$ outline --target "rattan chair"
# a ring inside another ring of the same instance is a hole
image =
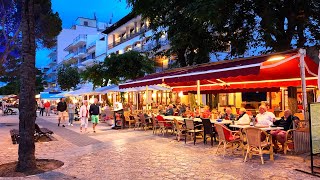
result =
[[[244,161],[245,163],[247,160],[247,156],[249,155],[250,159],[254,153],[254,155],[259,155],[261,159],[261,163],[264,164],[263,154],[269,154],[270,156],[270,160],[274,161],[273,147],[272,144],[272,136],[268,134],[264,131],[258,128],[252,127],[247,127],[249,128],[245,128],[244,130],[246,134],[247,142],[247,149]],[[262,135],[263,133],[266,137],[265,140],[262,141]]]
[[[218,135],[219,143],[217,148],[216,153],[217,154],[221,145],[223,144],[223,156],[225,156],[228,143],[229,144],[231,144],[232,152],[233,154],[234,152],[234,144],[238,144],[239,147],[242,148],[242,154],[244,154],[243,147],[243,140],[242,135],[240,131],[232,131],[225,126],[221,124],[215,124],[216,131]]]
[[[157,129],[161,128],[160,127],[157,120],[154,115],[153,113],[152,115],[152,124],[153,134],[157,134]]]
[[[176,132],[176,138],[179,143],[180,140],[182,135],[186,133],[186,129],[183,127],[183,123],[182,125],[178,120],[174,119],[174,123]]]

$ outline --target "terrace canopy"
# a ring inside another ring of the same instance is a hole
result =
[[[260,89],[272,89],[281,87],[296,86],[301,86],[300,61],[301,53],[300,55],[297,49],[289,51],[253,57],[201,64],[182,68],[177,68],[159,73],[151,74],[139,79],[121,84],[119,89],[130,88],[135,88],[143,86],[147,86],[160,84],[164,84],[173,88],[173,91],[181,91],[185,92],[196,91],[206,91],[227,92],[244,91]],[[318,67],[317,63],[307,56],[304,56],[305,74],[306,85],[313,86],[317,86],[317,81]]]

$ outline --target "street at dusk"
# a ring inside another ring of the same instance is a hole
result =
[[[0,0],[0,148],[0,179],[81,179],[85,180],[106,179],[111,180],[134,179],[227,179],[270,179],[274,180],[289,179],[320,179],[320,30],[320,0],[277,1],[189,0],[89,0]]]

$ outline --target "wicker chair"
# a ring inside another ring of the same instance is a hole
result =
[[[185,142],[186,144],[187,134],[191,134],[193,136],[194,144],[195,146],[196,140],[196,135],[200,133],[201,132],[203,132],[203,130],[196,129],[197,125],[196,127],[193,120],[185,119],[186,132],[185,135]]]
[[[154,115],[153,113],[152,115],[152,124],[153,134],[156,134],[157,129],[161,128],[160,127],[157,120]]]
[[[248,154],[250,154],[249,155],[251,159],[253,153],[255,153],[255,155],[259,155],[261,159],[261,163],[264,164],[263,154],[270,154],[270,160],[274,161],[273,147],[272,144],[272,136],[267,134],[266,132],[258,128],[252,127],[247,127],[249,128],[245,128],[244,130],[246,134],[247,142],[247,149],[246,154],[244,160],[246,163]],[[263,133],[266,137],[265,140],[261,141],[261,139]]]
[[[138,116],[140,117],[135,120],[136,121],[135,126],[134,130],[136,128],[142,127],[140,128],[143,128],[145,131],[147,126],[146,120],[143,113],[140,113]]]
[[[181,138],[181,134],[182,135],[186,133],[186,130],[183,126],[178,120],[174,119],[175,128],[176,132],[176,138],[178,142],[179,142]]]
[[[223,143],[223,156],[225,156],[228,143],[229,144],[231,144],[232,152],[233,154],[234,150],[234,144],[238,144],[242,149],[242,154],[244,154],[243,147],[242,136],[241,132],[237,131],[232,131],[230,130],[225,126],[221,124],[215,124],[216,131],[218,135],[219,139],[219,142],[216,153],[217,154],[219,150],[219,148]]]

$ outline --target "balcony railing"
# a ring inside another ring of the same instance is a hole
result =
[[[73,40],[73,44],[75,44],[79,42],[81,40],[86,41],[87,37],[87,35],[83,34],[82,34],[78,36]]]
[[[87,49],[91,49],[89,48],[96,46],[96,41],[94,41],[88,45],[87,48]]]
[[[120,44],[130,40],[148,31],[150,29],[146,28],[141,28],[138,32],[130,34],[127,36],[121,37],[120,40],[114,42],[109,44],[108,47],[108,49],[111,49]]]
[[[70,53],[64,57],[64,60],[68,60],[74,57],[76,55],[74,53]]]

